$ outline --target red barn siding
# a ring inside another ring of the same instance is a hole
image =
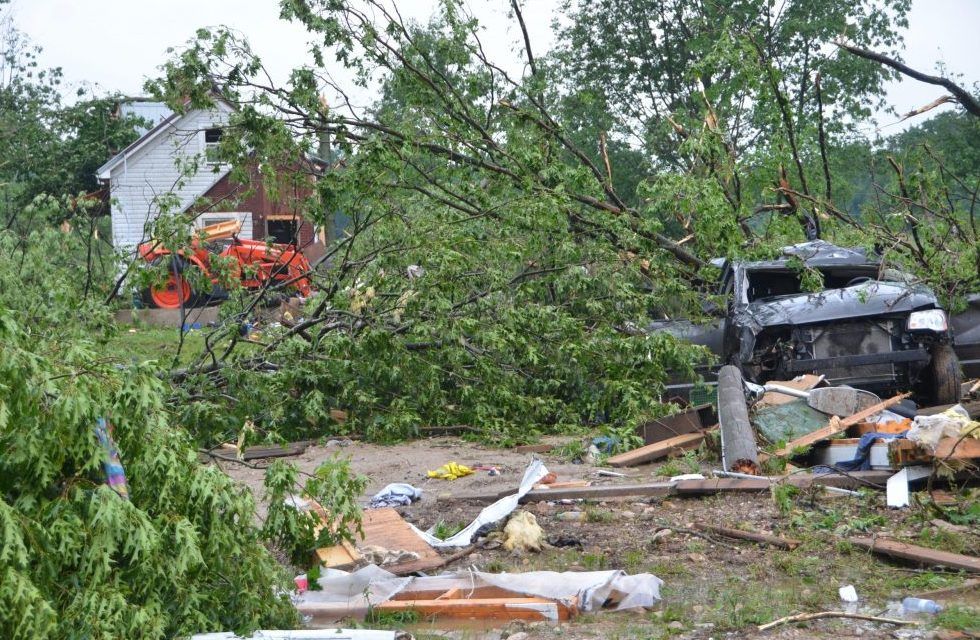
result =
[[[312,185],[294,184],[281,188],[277,198],[272,198],[262,185],[262,179],[256,167],[249,168],[250,184],[243,184],[233,181],[230,174],[223,177],[208,190],[201,198],[202,202],[192,210],[211,213],[222,212],[250,212],[252,216],[252,238],[258,240],[267,239],[267,216],[284,215],[294,215],[299,223],[298,243],[304,254],[311,259],[315,259],[323,255],[325,249],[320,239],[314,237],[314,229],[312,223],[304,219],[298,212],[303,202],[312,192]]]

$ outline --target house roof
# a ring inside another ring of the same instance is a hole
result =
[[[172,112],[147,131],[140,137],[97,169],[96,176],[98,180],[109,180],[112,169],[157,138],[173,124],[185,116],[189,112]],[[215,101],[221,103],[234,110],[232,105],[219,96],[215,96]],[[159,105],[163,103],[151,103]]]

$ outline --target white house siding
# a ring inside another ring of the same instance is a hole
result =
[[[177,197],[176,211],[183,211],[227,173],[226,167],[217,172],[203,162],[204,142],[204,130],[227,123],[230,111],[227,106],[220,103],[214,110],[193,110],[171,123],[166,130],[141,148],[137,149],[111,170],[110,181],[112,236],[115,248],[130,256],[139,243],[147,241],[150,235],[146,225],[159,215],[158,199],[171,193]],[[184,164],[199,156],[199,167],[196,174],[184,176],[177,160]]]

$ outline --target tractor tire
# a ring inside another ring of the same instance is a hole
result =
[[[187,264],[177,257],[176,270],[176,277],[174,272],[174,263],[169,264],[170,270],[168,278],[161,286],[147,288],[143,294],[145,300],[154,308],[173,309],[187,308],[191,306],[194,295],[188,281],[182,276]],[[161,258],[152,262],[155,266],[160,264]]]
[[[936,345],[931,352],[931,360],[922,373],[921,393],[928,406],[955,404],[960,402],[962,394],[962,373],[959,361],[951,345]]]

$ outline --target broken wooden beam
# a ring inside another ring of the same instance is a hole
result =
[[[724,527],[701,523],[695,523],[694,527],[699,530],[720,535],[731,538],[746,540],[789,550],[793,550],[802,544],[799,540],[783,538],[778,536]]]
[[[637,496],[666,496],[671,494],[671,483],[664,483],[605,485],[575,488],[559,489],[535,490],[530,491],[521,499],[521,503],[557,500],[576,499],[604,500],[610,498]]]
[[[948,437],[940,440],[934,453],[934,458],[938,460],[952,459],[955,460],[963,460],[980,458],[980,440],[970,437]]]
[[[893,397],[869,407],[857,413],[842,419],[832,419],[827,426],[789,442],[786,446],[776,452],[776,456],[785,456],[791,454],[793,450],[809,446],[817,442],[834,436],[851,426],[857,424],[882,411],[894,406],[912,394],[905,393]]]
[[[930,566],[942,566],[980,574],[980,558],[922,547],[895,540],[877,538],[850,538],[849,542],[858,547],[879,554],[916,562]]]
[[[652,461],[672,455],[676,455],[699,446],[705,437],[703,433],[689,433],[673,437],[620,454],[608,458],[606,463],[614,467],[633,466]]]
[[[733,478],[714,478],[699,480],[682,480],[674,483],[674,492],[678,495],[684,496],[707,495],[731,492],[764,492],[779,484],[786,484],[803,488],[822,486],[849,489],[871,486],[881,489],[894,472],[890,470],[851,471],[845,474],[830,473],[826,474],[801,473],[783,477]]]

